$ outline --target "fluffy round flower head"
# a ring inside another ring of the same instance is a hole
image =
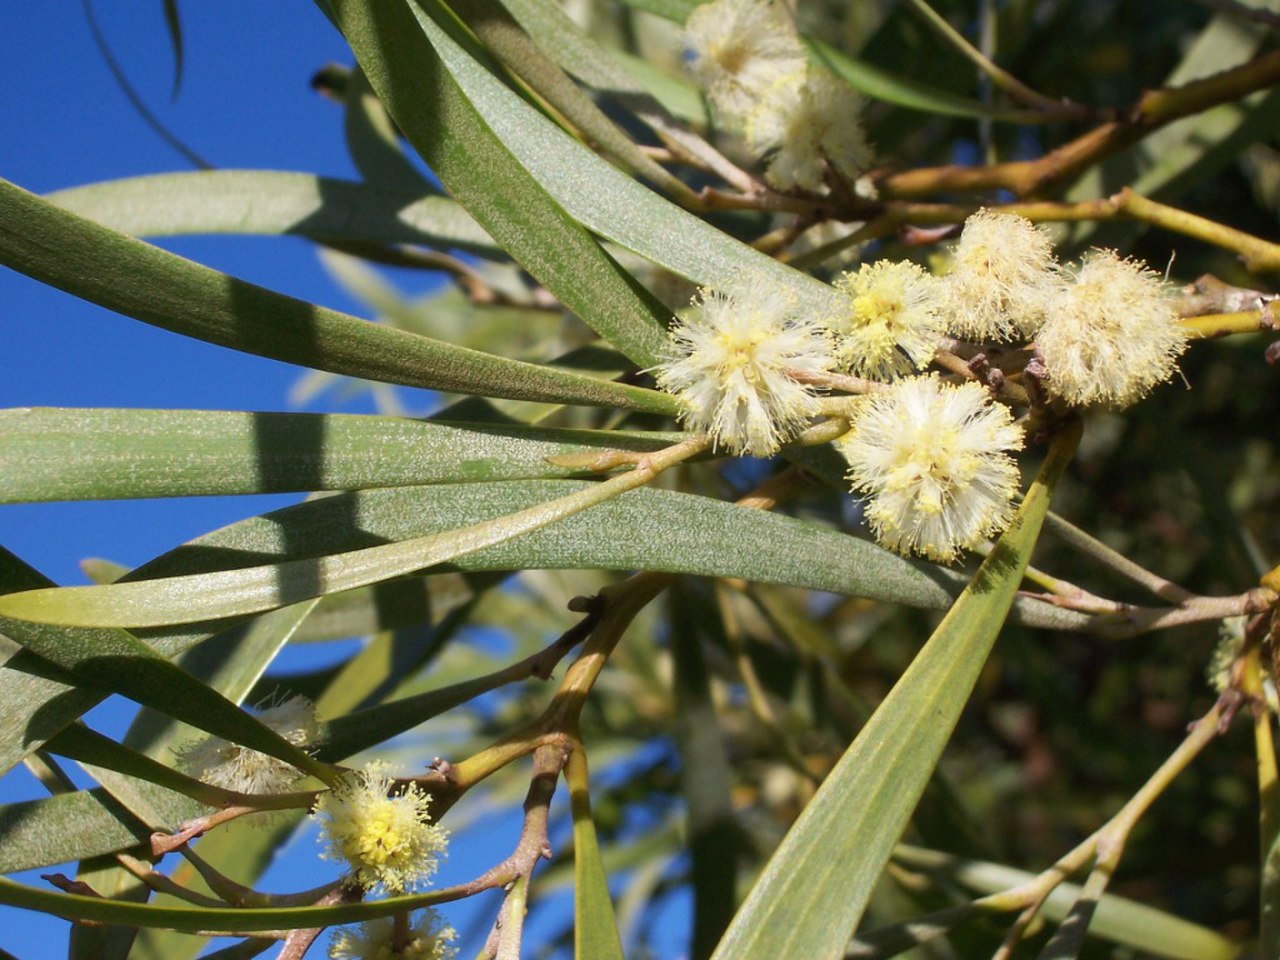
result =
[[[430,798],[415,782],[394,796],[387,796],[393,782],[383,762],[373,762],[362,771],[348,774],[318,799],[313,814],[322,821],[322,840],[328,844],[322,858],[346,860],[351,869],[351,879],[366,889],[379,886],[393,895],[426,884],[435,872],[448,840],[448,831],[431,822],[428,810]]]
[[[390,916],[365,922],[353,928],[338,929],[332,938],[329,953],[331,960],[450,960],[458,951],[449,944],[456,939],[456,931],[444,922],[435,910],[428,908],[411,917],[407,941],[401,949],[396,951],[394,941],[394,920]]]
[[[855,490],[866,495],[866,514],[878,543],[903,555],[918,554],[939,562],[952,563],[962,549],[970,549],[1006,527],[1013,514],[1012,500],[1018,488],[1019,472],[1011,453],[1022,446],[1022,436],[1007,408],[991,402],[986,390],[978,383],[948,384],[931,375],[898,380],[888,391],[866,397],[851,429],[837,444],[850,465],[849,477]]]
[[[1050,301],[1062,285],[1049,237],[1024,217],[982,209],[968,218],[955,248],[951,270],[944,278],[948,306],[947,327],[956,336],[976,341],[1032,338],[1044,320]]]
[[[659,386],[682,400],[686,411],[681,418],[691,429],[712,434],[717,444],[739,454],[770,456],[799,430],[815,412],[815,398],[810,388],[787,375],[789,370],[815,375],[830,370],[834,362],[826,336],[815,324],[794,317],[795,301],[789,292],[760,279],[751,279],[736,287],[732,295],[704,290],[693,311],[672,329],[673,357],[653,369]]]
[[[685,24],[684,43],[691,55],[690,66],[697,82],[720,113],[722,120],[736,127],[758,97],[780,77],[803,70],[806,58],[802,45],[791,23],[777,6],[764,0],[716,0],[696,7]]]
[[[838,298],[838,312],[824,321],[835,334],[835,354],[839,366],[857,375],[875,379],[886,379],[921,369],[929,363],[943,332],[942,305],[938,281],[920,266],[910,261],[896,262],[883,260],[861,266],[857,272],[845,273],[836,280],[834,287],[845,296]]]
[[[180,760],[197,778],[211,785],[243,793],[274,793],[287,791],[303,774],[287,762],[214,736],[191,742],[179,751]],[[316,738],[317,726],[313,705],[303,697],[294,696],[261,711],[257,718],[295,746],[302,747]]]
[[[1172,295],[1159,275],[1139,262],[1120,258],[1113,250],[1094,250],[1087,253],[1072,283],[1063,288],[1053,302],[1052,312],[1036,339],[1036,347],[1050,375],[1044,383],[1048,392],[1073,406],[1096,406],[1117,409],[1133,404],[1174,372],[1177,358],[1187,346],[1186,334],[1178,323]]]
[[[764,91],[760,100],[747,116],[745,132],[749,147],[759,156],[771,156],[765,175],[770,184],[782,189],[801,188],[812,191],[821,188],[828,163],[847,180],[855,181],[870,164],[872,156],[861,121],[861,97],[840,79],[822,69],[808,68],[780,78]]]

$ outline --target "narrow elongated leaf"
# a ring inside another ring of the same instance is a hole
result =
[[[147,841],[151,830],[99,787],[91,791],[80,791],[0,806],[0,872],[9,873],[132,848]]]
[[[104,696],[103,692],[84,688],[72,674],[33,654],[0,633],[0,774],[6,773],[65,726],[98,703]],[[27,581],[22,585],[27,588],[46,585],[49,581]],[[0,579],[0,589],[15,589],[12,580]],[[0,564],[0,578],[5,573]],[[68,630],[63,633],[85,632]]]
[[[565,775],[570,794],[574,842],[574,948],[576,960],[624,960],[616,922],[591,810],[587,760],[580,745],[571,755],[566,766]]]
[[[609,500],[645,482],[644,476],[635,471],[599,484],[591,484],[557,498],[514,513],[424,537],[312,559],[288,560],[275,564],[158,580],[126,582],[97,586],[56,588],[30,591],[0,599],[0,614],[41,623],[77,625],[163,626],[239,616],[374,583],[462,557],[538,529]]]
[[[201,644],[183,658],[180,665],[232,701],[239,704],[275,656],[315,606],[314,601],[270,613]],[[145,756],[161,760],[166,771],[183,740],[197,734],[192,728],[148,708],[141,709],[131,725],[123,741],[124,747],[145,752]],[[80,863],[76,876],[105,898],[145,901],[150,891],[137,877],[110,858],[92,858]],[[137,929],[113,927],[77,927],[73,929],[71,960],[124,960],[135,942]],[[164,804],[163,787],[117,775],[106,775],[96,766],[86,766],[87,771],[117,799],[123,801],[122,784],[154,808]],[[54,749],[62,745],[67,729],[55,739]],[[142,818],[151,826],[166,826],[155,819]],[[128,808],[137,813],[138,807],[131,803]],[[74,724],[69,730],[81,730]]]
[[[703,125],[707,119],[705,102],[701,94],[688,82],[670,77],[643,59],[603,45],[573,20],[561,5],[551,0],[502,0],[503,5],[539,45],[562,67],[585,83],[614,98],[659,130],[676,132],[670,113]]]
[[[416,7],[413,12],[422,33],[430,40],[431,59],[443,66],[470,107],[547,194],[572,217],[593,232],[696,283],[719,288],[729,287],[744,273],[766,276],[818,310],[826,310],[828,286],[747,246],[647,189],[574,140],[513,93],[455,42],[429,16]],[[353,10],[368,4],[368,0],[348,0],[342,5]],[[386,7],[398,9],[402,0]]]
[[[505,255],[466,211],[453,200],[379,182],[367,184],[294,172],[246,170],[220,170],[158,174],[101,182],[50,193],[45,198],[70,212],[133,236],[156,237],[198,234],[299,235],[316,240],[421,245],[443,248],[457,248],[489,258]]]
[[[731,790],[733,778],[712,697],[710,676],[702,649],[702,635],[694,613],[706,598],[691,596],[679,581],[674,586],[670,604],[672,657],[676,715],[675,738],[681,761],[681,791],[686,807],[686,830],[694,904],[689,956],[697,960],[710,956],[732,918],[736,899],[736,864],[738,860],[739,830],[734,820]]]
[[[911,77],[891,72],[850,56],[830,45],[815,39],[806,39],[815,60],[824,64],[867,97],[905,108],[943,116],[1014,120],[1026,119],[1026,112],[998,108],[924,83]]]
[[[403,0],[394,3],[342,0],[333,4],[343,30],[372,86],[397,123],[440,179],[495,240],[581,318],[641,366],[656,364],[667,348],[664,327],[669,314],[628,275],[578,223],[574,222],[509,150],[499,132],[482,117],[442,64]]]
[[[404,154],[398,132],[393,122],[359,69],[350,72],[345,92],[344,131],[349,152],[364,181],[383,189],[394,189],[414,193],[438,194],[438,189],[417,170]],[[459,215],[474,223],[459,207]]]
[[[645,569],[781,583],[939,609],[948,607],[964,582],[962,575],[895,556],[873,544],[797,520],[691,495],[648,489],[636,490],[539,530],[534,528],[565,508],[546,509],[549,502],[592,494],[596,484],[565,480],[395,488],[315,501],[233,525],[134,572],[128,583],[27,592],[0,598],[0,616],[65,617],[70,620],[131,619],[180,623],[202,616],[223,616],[243,607],[291,602],[306,594],[347,588],[362,578],[415,570],[442,556],[464,570],[563,569]],[[1022,609],[1028,622],[1076,629],[1090,622],[1085,615],[1029,600]],[[193,577],[179,575],[193,568],[207,570],[212,563],[244,567]],[[369,545],[416,538],[371,551]],[[513,531],[528,523],[529,536],[515,537]],[[458,527],[481,528],[459,539]],[[254,567],[273,556],[290,559]]]
[[[1102,895],[1088,933],[1149,954],[1179,960],[1231,960],[1243,953],[1241,945],[1215,931],[1150,906],[1110,893]],[[895,851],[894,860],[910,868],[937,875],[981,895],[995,894],[1034,881],[1036,873],[1001,864],[958,857],[946,853],[901,844]],[[850,955],[854,957],[889,956],[888,950],[900,945],[900,949],[951,927],[956,920],[973,916],[964,910],[936,915],[933,923],[921,926],[918,932],[929,931],[925,937],[913,936],[908,923],[869,933],[865,938],[860,934]],[[1083,891],[1077,883],[1061,883],[1048,895],[1039,913],[1051,922],[1062,922]]]
[[[356,489],[443,482],[571,476],[584,470],[553,466],[546,458],[609,449],[648,451],[670,444],[676,435],[645,435],[424,421],[388,417],[212,411],[18,408],[0,411],[0,503]]]
[[[453,0],[451,6],[485,45],[536,92],[578,129],[584,139],[635,173],[646,178],[667,192],[693,196],[690,188],[651,158],[581,90],[539,46],[499,0]]]
[[[205,931],[259,931],[313,927],[362,922],[430,905],[454,901],[468,895],[467,888],[442,888],[428,892],[333,906],[257,908],[220,908],[123,903],[85,895],[65,893],[31,886],[0,877],[0,904],[20,907],[74,920],[142,926],[153,926],[194,933]]]
[[[498,357],[367,322],[240,281],[74,215],[6,181],[0,179],[0,262],[53,286],[156,326],[250,353],[353,376],[432,389],[525,399],[628,407],[668,413],[678,412],[674,398],[650,390],[610,383]]]
[[[319,769],[309,756],[213,690],[156,653],[151,647],[122,630],[97,629],[73,632],[17,620],[0,619],[0,632],[46,661],[70,673],[91,688],[119,693],[141,704],[152,707],[199,728],[279,758],[311,773]],[[0,549],[0,583],[31,579],[22,561]]]
[[[1079,430],[1058,437],[1012,523],[945,618],[842,757],[774,853],[713,956],[719,960],[771,960],[778,957],[841,958],[884,867],[934,769],[1009,610],[1043,522],[1053,487],[1074,450]]]

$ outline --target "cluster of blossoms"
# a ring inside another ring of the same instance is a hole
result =
[[[394,919],[389,917],[365,922],[353,929],[342,929],[336,932],[330,944],[330,957],[334,960],[450,960],[458,951],[450,945],[456,938],[456,931],[445,923],[434,909],[427,908],[410,917],[406,933],[397,944]]]
[[[321,857],[344,860],[350,867],[349,881],[368,890],[378,886],[393,895],[427,884],[436,871],[448,841],[448,832],[430,819],[429,810],[430,796],[415,782],[393,793],[394,782],[383,762],[373,762],[360,771],[347,774],[318,800],[313,814],[322,822],[322,841],[328,845]]]
[[[211,736],[186,745],[180,752],[181,763],[199,779],[213,786],[246,794],[278,793],[290,789],[302,776],[301,772],[287,762],[215,736]],[[313,705],[303,697],[293,696],[263,710],[257,715],[259,720],[293,745],[302,748],[314,741],[317,733],[317,722]]]
[[[852,182],[870,165],[871,153],[860,118],[861,98],[827,70],[809,64],[802,42],[784,11],[767,0],[717,0],[697,7],[686,21],[684,38],[694,76],[726,126],[743,134],[750,149],[759,157],[767,158],[766,179],[781,189],[803,188],[814,192],[822,187],[828,168]]]
[[[1169,292],[1158,273],[1106,250],[1090,251],[1077,266],[1059,265],[1047,236],[1023,218],[984,210],[969,218],[954,251],[952,269],[939,279],[912,262],[875,261],[836,278],[823,308],[806,317],[795,296],[761,279],[738,279],[726,292],[704,291],[673,328],[671,357],[654,370],[658,384],[684,401],[683,422],[734,453],[768,457],[797,436],[819,409],[818,390],[830,372],[853,374],[885,385],[852,403],[851,430],[836,445],[848,461],[851,486],[865,498],[866,516],[878,542],[891,549],[948,563],[1008,526],[1020,478],[1014,454],[1022,445],[1022,433],[1009,410],[976,381],[952,383],[925,371],[946,335],[976,344],[1018,343],[1035,352],[1041,362],[1038,374],[1049,400],[1069,407],[1118,409],[1131,404],[1170,377],[1187,342]]]

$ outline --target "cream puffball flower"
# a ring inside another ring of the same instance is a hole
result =
[[[942,303],[939,282],[920,266],[909,261],[897,262],[884,260],[862,266],[855,272],[845,273],[834,282],[839,294],[837,312],[823,321],[834,333],[836,358],[840,368],[859,376],[883,380],[916,371],[928,365],[943,332]]]
[[[953,386],[931,375],[899,380],[885,392],[867,396],[854,417],[852,430],[836,444],[851,466],[848,475],[855,491],[866,495],[865,513],[878,543],[903,555],[919,554],[937,562],[952,563],[962,550],[971,549],[1006,527],[1013,515],[1013,499],[1018,489],[1019,473],[1011,452],[1022,448],[1023,436],[1006,407],[993,403],[984,387],[972,381]]]
[[[1124,259],[1111,250],[1094,250],[1086,254],[1072,282],[1055,299],[1048,319],[1036,338],[1036,348],[1047,369],[1046,391],[1073,406],[1096,406],[1117,409],[1129,406],[1171,376],[1188,339],[1179,323],[1171,291],[1158,274],[1137,261]]]
[[[285,792],[304,775],[288,762],[212,735],[186,745],[178,751],[181,763],[199,779],[213,786],[242,793],[257,794]],[[260,711],[258,719],[296,747],[304,747],[315,739],[318,728],[313,705],[303,697],[295,696]]]
[[[816,400],[810,388],[791,377],[788,370],[815,376],[830,370],[834,362],[826,335],[812,322],[795,317],[795,299],[788,291],[757,277],[736,286],[731,294],[704,290],[691,312],[672,329],[672,358],[653,368],[659,387],[677,396],[686,408],[681,420],[693,430],[711,434],[717,445],[736,453],[770,457],[816,413]]]
[[[349,773],[328,791],[321,794],[313,813],[322,823],[322,840],[328,844],[322,858],[346,860],[351,869],[351,879],[365,889],[380,886],[392,895],[426,884],[434,874],[448,841],[448,832],[431,821],[428,809],[431,797],[415,782],[396,795],[388,796],[393,784],[385,763],[373,762],[362,771]]]
[[[954,251],[951,271],[944,278],[948,306],[947,327],[955,336],[976,341],[1030,339],[1044,321],[1050,301],[1060,288],[1061,280],[1048,236],[1025,218],[984,209],[968,217]]]
[[[781,77],[803,71],[806,59],[804,50],[792,25],[778,7],[762,0],[717,0],[697,7],[685,23],[684,42],[691,55],[690,67],[697,82],[726,121],[735,126],[764,91]]]
[[[771,157],[764,176],[773,185],[782,189],[801,188],[812,191],[822,187],[828,164],[849,181],[854,181],[870,166],[872,155],[861,120],[862,98],[844,82],[825,70],[809,68],[780,78],[764,91],[759,101],[746,117],[745,133],[749,146],[756,155]]]
[[[450,960],[458,951],[449,944],[457,938],[456,930],[444,923],[435,909],[427,908],[411,916],[407,938],[402,948],[396,951],[394,940],[394,918],[388,917],[364,922],[353,928],[336,930],[329,949],[330,960]]]

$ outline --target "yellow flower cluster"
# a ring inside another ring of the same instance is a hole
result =
[[[415,782],[397,793],[391,793],[394,783],[384,763],[374,762],[361,771],[348,774],[331,789],[321,794],[313,813],[322,822],[322,840],[328,844],[322,857],[343,860],[349,865],[351,881],[366,889],[380,887],[393,894],[416,888],[428,882],[435,873],[448,841],[448,832],[431,821],[429,810],[430,796]]]
[[[733,453],[768,457],[801,432],[818,409],[817,388],[832,370],[890,384],[857,404],[849,434],[839,442],[854,490],[865,497],[867,519],[879,542],[890,549],[948,563],[1002,530],[1010,520],[1019,477],[1013,453],[1022,447],[1022,434],[1009,411],[978,383],[951,384],[924,372],[945,335],[962,339],[979,349],[993,343],[1015,343],[1038,354],[1046,396],[1069,407],[1123,408],[1171,376],[1186,342],[1165,283],[1151,269],[1106,250],[1093,250],[1077,265],[1059,265],[1046,235],[1024,218],[983,209],[969,218],[957,243],[950,272],[938,279],[913,262],[880,261],[866,264],[835,279],[825,309],[801,315],[794,297],[764,279],[738,278],[726,292],[705,290],[672,331],[671,356],[654,369],[658,385],[683,400],[685,424]]]

